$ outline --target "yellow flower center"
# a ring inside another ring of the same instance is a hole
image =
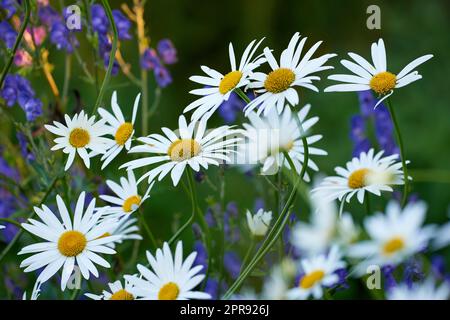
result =
[[[140,205],[141,201],[141,197],[137,195],[133,195],[135,196],[131,196],[125,200],[122,207],[125,212],[130,212],[136,209],[135,207]]]
[[[128,122],[124,122],[126,123],[121,124],[117,130],[115,134],[115,140],[118,145],[124,145],[130,137],[131,136],[133,131],[133,127],[132,123]]]
[[[293,71],[287,68],[281,68],[274,70],[267,75],[264,85],[265,89],[269,92],[275,93],[279,93],[287,90],[290,86],[295,80],[295,75]]]
[[[60,237],[58,241],[58,249],[63,256],[70,257],[74,257],[80,254],[85,248],[87,243],[87,239],[80,231],[67,231],[63,233]]]
[[[400,237],[395,237],[385,243],[383,247],[383,253],[386,255],[391,255],[400,250],[404,248],[405,244],[403,239]]]
[[[234,89],[238,84],[242,77],[242,72],[238,71],[232,71],[225,75],[221,81],[219,85],[219,92],[223,95]]]
[[[74,128],[70,133],[69,137],[69,141],[72,146],[76,148],[81,148],[86,146],[90,141],[90,136],[88,131],[84,129],[80,128]]]
[[[363,169],[354,170],[356,171],[352,172],[348,179],[348,186],[353,189],[357,189],[362,188],[367,185],[366,184],[367,175],[371,172],[371,170],[366,168],[361,168]]]
[[[380,95],[384,95],[388,93],[393,89],[395,88],[397,76],[389,72],[382,72],[377,74],[370,80],[370,88],[374,91]]]
[[[159,300],[176,300],[178,296],[180,291],[178,285],[172,282],[168,282],[159,290],[158,297]]]
[[[130,293],[125,290],[126,289],[121,289],[113,294],[110,298],[110,300],[134,300],[134,296]]]
[[[318,282],[323,279],[324,275],[325,277],[325,272],[322,270],[316,270],[302,277],[302,279],[300,281],[299,286],[303,289],[308,289],[312,287]]]
[[[180,162],[192,158],[200,153],[201,147],[199,143],[193,139],[180,139],[173,142],[169,147],[167,152],[172,161]]]

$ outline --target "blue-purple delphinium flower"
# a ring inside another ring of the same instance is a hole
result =
[[[1,22],[0,23],[0,40],[4,42],[6,47],[10,49],[12,49],[16,40],[17,34],[17,33],[7,21],[3,21]]]
[[[231,251],[227,251],[224,255],[224,265],[226,270],[229,274],[232,279],[236,279],[239,275],[241,267],[241,261],[239,257],[235,252]]]
[[[158,53],[162,60],[165,64],[173,64],[177,62],[177,52],[175,47],[170,39],[163,39],[158,42],[157,48],[158,52]]]
[[[114,20],[118,33],[118,38],[121,40],[128,40],[132,38],[130,34],[129,35],[129,30],[131,26],[131,23],[129,19],[119,10],[113,10],[112,12]]]
[[[412,258],[405,263],[404,270],[404,280],[408,287],[411,288],[414,282],[423,280],[425,277],[422,264],[418,259]]]
[[[385,282],[385,287],[386,291],[388,291],[397,286],[397,283],[393,274],[395,270],[395,266],[389,265],[387,265],[382,267],[382,272],[384,276]]]
[[[32,152],[28,150],[28,144],[26,136],[21,132],[17,132],[17,137],[22,156],[28,161],[32,161],[36,159],[35,158]]]
[[[154,75],[159,87],[164,88],[166,87],[173,82],[171,75],[168,70],[168,69],[161,65],[154,68]]]
[[[19,75],[14,75],[10,74],[6,76],[3,88],[0,92],[0,96],[5,100],[7,106],[11,107],[17,102],[26,113],[26,117],[28,121],[33,121],[42,114],[42,102],[35,98],[35,93],[31,86],[29,81]]]
[[[43,6],[39,8],[38,14],[39,18],[42,22],[44,24],[50,29],[55,22],[59,21],[63,20],[62,19],[58,12],[53,8],[49,5],[47,6]]]
[[[358,95],[360,106],[360,113],[352,117],[351,122],[351,130],[350,137],[354,143],[353,156],[358,156],[362,151],[367,152],[372,146],[370,141],[367,136],[366,128],[367,123],[373,121],[375,132],[375,137],[380,148],[385,151],[385,155],[398,154],[399,150],[394,139],[393,132],[394,130],[390,115],[385,105],[382,102],[375,110],[374,107],[377,101],[371,91],[363,91],[358,93]]]
[[[212,300],[214,300],[218,299],[219,283],[216,279],[209,277],[206,283],[204,290],[206,293],[210,294]]]
[[[156,51],[155,50],[151,48],[147,48],[143,53],[140,60],[140,64],[143,69],[148,70],[152,70],[156,67],[162,64],[161,63],[161,62]]]
[[[343,268],[336,270],[334,273],[338,275],[339,279],[337,283],[333,285],[333,289],[334,288],[339,291],[340,290],[348,289],[349,287],[349,285],[347,281],[348,275],[348,271],[344,268]]]
[[[102,5],[98,4],[95,4],[91,6],[91,12],[92,26],[93,30],[99,34],[103,34],[103,35],[107,34],[107,33],[109,29],[109,21],[107,16]]]
[[[208,254],[204,245],[201,241],[197,240],[194,244],[194,249],[197,253],[196,257],[194,261],[194,265],[202,265],[203,267],[202,272],[206,272],[206,271],[208,267]]]
[[[52,24],[50,31],[50,42],[56,46],[58,50],[65,50],[66,52],[71,53],[74,51],[74,47],[78,47],[78,41],[72,32],[67,28],[66,24],[62,21],[57,21]]]
[[[209,228],[212,228],[216,226],[217,224],[216,217],[215,219],[214,213],[212,208],[208,208],[205,215],[205,220]]]
[[[164,59],[162,61],[155,49],[151,48],[147,48],[143,53],[140,60],[140,64],[143,69],[148,70],[153,70],[155,78],[159,87],[163,88],[168,86],[173,81],[170,73],[164,64],[167,58],[169,62],[174,63],[176,62],[176,58],[170,57],[168,56],[175,54],[176,56],[176,51],[171,53],[168,51],[175,49],[171,43],[173,49],[168,49],[168,45],[167,42],[163,42],[163,46],[162,53],[167,56],[162,58]],[[167,39],[164,41],[168,41]]]
[[[17,1],[15,0],[1,0],[0,3],[0,8],[4,9],[7,13],[7,14],[6,18],[8,19],[13,15],[14,15],[17,9],[16,7],[17,3]]]
[[[232,92],[229,97],[228,101],[223,101],[218,110],[219,114],[223,119],[226,124],[230,124],[235,122],[237,117],[238,113],[242,112],[246,104],[235,92]],[[250,92],[246,94],[250,100],[254,100],[254,93]]]
[[[200,225],[197,223],[193,223],[192,225],[192,229],[194,236],[196,240],[201,240],[202,238],[202,231]]]

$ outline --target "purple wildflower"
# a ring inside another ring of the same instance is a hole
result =
[[[163,39],[158,42],[158,43],[157,47],[158,53],[162,60],[165,64],[173,64],[177,62],[177,52],[171,40],[167,39]]]
[[[38,15],[41,21],[50,29],[55,22],[63,20],[59,14],[55,9],[50,6],[44,6],[39,8]]]
[[[173,82],[172,78],[168,70],[163,66],[159,66],[154,68],[154,75],[159,87],[164,88],[166,87]]]
[[[151,48],[147,48],[143,53],[140,60],[140,64],[143,69],[148,70],[152,70],[157,67],[161,65],[161,62],[155,50]]]
[[[239,257],[236,253],[231,251],[227,251],[224,255],[224,265],[226,270],[229,274],[232,279],[236,279],[239,275],[241,267],[241,261]]]
[[[238,113],[242,112],[242,111],[246,104],[235,92],[232,92],[229,97],[228,101],[223,101],[218,110],[220,116],[222,117],[226,124],[230,124],[235,122],[237,117]],[[253,100],[255,96],[252,92],[247,93],[247,95],[250,100]]]
[[[75,50],[73,48],[78,46],[78,42],[74,35],[70,31],[67,27],[65,23],[61,21],[57,21],[52,24],[50,31],[50,42],[56,45],[58,50],[64,50],[69,53],[71,53]]]
[[[350,137],[354,144],[353,151],[352,153],[353,157],[358,157],[361,152],[367,152],[371,148],[371,144],[369,140],[366,135],[366,129],[365,122],[364,118],[360,115],[354,115],[351,119],[351,126]]]
[[[209,294],[210,294],[212,299],[215,300],[217,300],[218,299],[219,283],[216,279],[212,278],[209,278],[206,282],[206,283],[204,291]]]
[[[397,286],[397,283],[393,275],[393,274],[395,270],[395,266],[391,265],[387,265],[382,267],[382,272],[384,276],[385,281],[385,285],[386,291],[388,291]]]
[[[0,40],[4,42],[7,48],[12,49],[16,40],[17,36],[17,33],[7,21],[4,21],[0,22]]]
[[[15,14],[17,10],[16,6],[17,4],[16,0],[3,0],[1,1],[0,2],[0,7],[6,11],[7,13],[6,18],[9,19],[13,15]]]
[[[120,10],[114,10],[112,11],[115,24],[118,31],[118,38],[121,40],[127,40],[131,39],[131,35],[129,34],[129,30],[131,26],[131,22],[127,18]]]
[[[194,223],[192,224],[192,228],[194,235],[194,236],[196,240],[200,240],[202,237],[202,231],[200,225],[198,223]]]
[[[404,270],[404,280],[409,288],[411,288],[414,282],[423,280],[425,278],[425,274],[423,272],[423,267],[421,263],[418,259],[411,258],[406,262]]]
[[[99,34],[103,34],[103,35],[107,34],[109,27],[109,23],[108,18],[102,6],[98,4],[95,4],[91,6],[92,26],[93,30]]]
[[[194,251],[198,252],[194,261],[194,265],[199,265],[203,266],[203,270],[205,273],[208,267],[208,254],[206,250],[206,248],[202,242],[197,240],[194,245]]]

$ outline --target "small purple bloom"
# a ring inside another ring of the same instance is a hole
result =
[[[395,270],[395,266],[391,265],[387,265],[382,267],[382,272],[384,276],[385,281],[385,285],[386,291],[388,291],[397,286],[397,283],[393,275],[393,274]]]
[[[131,35],[129,34],[129,30],[131,26],[131,22],[127,18],[120,10],[114,10],[112,11],[115,24],[118,31],[118,38],[121,40],[127,40],[131,39]]]
[[[222,117],[226,124],[230,124],[235,122],[237,118],[238,113],[242,112],[246,104],[235,92],[232,92],[227,100],[222,102],[222,103],[219,107],[218,111],[220,116]],[[251,101],[255,98],[254,93],[250,92],[246,94]]]
[[[208,267],[208,254],[204,245],[201,241],[197,240],[194,245],[194,251],[198,252],[197,253],[197,255],[194,261],[194,265],[199,265],[203,266],[203,272],[207,272],[206,271]]]
[[[348,275],[348,271],[344,268],[343,268],[336,270],[334,273],[338,275],[339,279],[337,283],[334,285],[333,286],[337,291],[347,289],[349,288],[349,285],[347,281]]]
[[[411,258],[405,263],[404,272],[404,280],[409,288],[411,288],[414,282],[423,280],[425,278],[425,274],[424,274],[421,262],[417,259]]]
[[[158,53],[162,60],[165,64],[173,64],[177,62],[177,52],[171,40],[167,39],[163,39],[158,42],[158,43],[157,47]]]
[[[156,67],[161,65],[161,62],[155,50],[151,48],[147,48],[142,55],[140,61],[141,66],[143,69],[150,70],[156,68]]]
[[[212,228],[216,226],[217,225],[216,218],[215,218],[213,210],[210,208],[208,208],[205,215],[205,219],[208,226],[208,227]]]
[[[62,18],[56,10],[50,6],[44,6],[39,8],[38,15],[41,21],[50,29],[53,24],[58,21],[62,21]]]
[[[168,70],[163,66],[158,66],[154,68],[154,72],[155,78],[157,82],[159,87],[164,88],[171,84],[173,80]]]
[[[358,95],[361,113],[366,118],[372,115],[374,111],[374,107],[377,101],[370,90],[366,90],[368,91],[364,91],[358,92]]]
[[[17,33],[7,21],[4,21],[0,22],[0,40],[4,42],[7,48],[12,49],[16,40],[17,36]]]
[[[236,202],[229,202],[227,205],[226,209],[230,214],[232,218],[237,218],[238,216],[238,208]]]
[[[67,27],[65,23],[61,21],[56,21],[58,22],[54,22],[50,30],[50,42],[56,45],[58,50],[64,50],[69,53],[72,53],[74,49],[74,45],[76,47],[78,46],[78,42],[74,35],[70,31]]]
[[[195,239],[198,240],[202,239],[202,232],[201,228],[198,223],[194,223],[192,224],[192,228],[194,235]]]
[[[241,267],[241,261],[239,257],[236,253],[231,251],[227,251],[224,255],[224,264],[225,268],[229,274],[232,279],[236,279],[239,275]]]
[[[107,33],[109,28],[109,23],[108,18],[102,6],[98,4],[95,4],[91,6],[92,26],[93,30],[98,33],[103,35]]]
[[[219,283],[216,279],[212,278],[209,278],[206,282],[206,283],[204,291],[209,294],[211,295],[211,299],[216,300],[218,299]]]
[[[16,7],[17,3],[16,0],[4,0],[0,1],[0,7],[4,9],[7,13],[6,18],[8,19],[14,15],[17,9]]]

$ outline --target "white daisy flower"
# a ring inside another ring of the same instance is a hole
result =
[[[264,282],[263,288],[261,294],[262,300],[283,300],[288,299],[286,295],[289,289],[289,284],[295,275],[296,269],[296,265],[294,261],[289,259],[284,259],[282,263],[273,267],[268,278]]]
[[[262,209],[259,209],[255,215],[252,215],[250,211],[248,209],[246,213],[248,226],[252,235],[255,236],[260,237],[265,235],[268,230],[270,223],[272,219],[272,212],[270,211],[267,212]]]
[[[232,43],[230,43],[229,48],[231,71],[224,75],[217,71],[204,66],[200,67],[207,76],[192,76],[188,79],[192,81],[208,87],[190,91],[191,94],[197,95],[202,97],[189,104],[184,110],[184,114],[196,108],[190,119],[194,121],[205,115],[208,117],[215,112],[222,102],[227,101],[234,89],[243,87],[249,84],[249,77],[252,73],[254,69],[258,67],[267,60],[260,55],[253,59],[255,52],[263,40],[262,38],[257,44],[255,39],[248,45],[243,54],[238,67]]]
[[[436,285],[434,281],[430,277],[422,283],[415,283],[410,287],[406,284],[402,284],[394,287],[388,292],[387,297],[390,300],[448,300],[450,297],[450,288],[448,284],[444,282],[439,286]]]
[[[360,242],[349,247],[347,255],[350,257],[364,259],[359,266],[360,272],[365,272],[365,268],[370,265],[376,265],[381,266],[388,265],[397,265],[409,257],[425,248],[433,235],[434,231],[434,226],[422,227],[426,214],[426,206],[424,202],[410,203],[402,210],[399,204],[395,201],[391,200],[386,207],[386,214],[378,213],[365,219],[364,224],[366,230],[370,238],[370,240]]]
[[[258,115],[264,111],[265,116],[275,106],[280,115],[285,108],[286,101],[293,106],[299,104],[299,97],[297,91],[293,88],[298,86],[310,89],[318,92],[317,87],[311,83],[315,80],[320,80],[320,78],[311,74],[333,68],[332,66],[323,66],[328,60],[337,54],[326,54],[314,59],[310,59],[323,41],[318,42],[308,50],[300,61],[300,57],[306,41],[306,37],[299,42],[300,36],[297,31],[292,38],[287,48],[282,53],[280,59],[280,64],[278,64],[269,48],[264,48],[264,54],[272,70],[270,73],[255,72],[249,77],[253,81],[246,87],[258,89],[255,92],[261,94],[249,103],[244,109],[246,117],[252,111],[257,108]]]
[[[40,294],[41,290],[40,288],[42,283],[41,283],[39,279],[37,279],[33,288],[32,293],[30,299],[31,300],[37,300]],[[26,290],[23,294],[22,299],[23,300],[27,300],[27,295]]]
[[[129,150],[131,146],[131,140],[134,134],[134,125],[139,104],[140,94],[138,94],[134,102],[131,122],[126,121],[120,108],[117,102],[117,94],[114,90],[111,101],[112,108],[114,115],[102,108],[97,109],[102,118],[111,126],[111,132],[114,137],[114,141],[105,154],[100,158],[103,162],[101,169],[103,170],[123,149]]]
[[[380,196],[382,191],[393,191],[391,185],[400,185],[404,184],[402,166],[401,162],[395,162],[399,155],[395,154],[386,157],[382,157],[384,151],[381,151],[374,155],[374,149],[370,149],[367,153],[363,152],[358,157],[354,157],[351,161],[347,162],[346,168],[336,166],[335,171],[339,176],[326,177],[321,184],[316,188],[312,190],[313,194],[322,193],[322,197],[326,201],[336,200],[349,202],[352,197],[356,194],[358,201],[363,204],[365,193],[368,192]]]
[[[183,254],[182,243],[180,240],[177,245],[174,257],[173,257],[168,244],[164,243],[162,250],[158,249],[154,257],[148,250],[146,253],[148,261],[151,267],[151,270],[144,266],[139,264],[137,267],[140,273],[140,277],[136,276],[124,276],[134,287],[130,290],[133,296],[139,299],[150,300],[177,300],[200,299],[211,299],[210,295],[206,293],[192,290],[202,282],[205,276],[204,274],[199,274],[203,267],[199,265],[192,267],[194,261],[197,254],[196,252],[191,253],[183,263]]]
[[[243,153],[250,158],[250,163],[258,162],[263,164],[261,172],[265,175],[278,173],[278,169],[284,166],[289,169],[291,168],[282,151],[287,151],[294,164],[296,171],[300,174],[304,160],[304,148],[302,138],[318,121],[319,117],[306,118],[312,106],[308,104],[301,109],[298,114],[292,114],[290,108],[286,108],[280,116],[275,109],[271,110],[266,116],[260,117],[253,112],[248,115],[251,124],[243,124],[246,131],[247,143],[243,146],[245,149]],[[310,155],[327,155],[327,151],[317,148],[311,146],[322,139],[322,135],[313,135],[306,138],[308,143],[308,150]],[[313,170],[317,171],[318,167],[314,161],[309,157],[307,166]],[[309,181],[309,175],[305,172],[304,180]],[[299,129],[299,122],[302,124],[303,132]]]
[[[85,165],[88,169],[90,166],[90,157],[94,154],[103,154],[111,143],[110,139],[103,137],[103,135],[110,133],[110,128],[106,125],[104,120],[101,120],[95,123],[95,116],[90,117],[82,111],[78,114],[75,114],[72,120],[66,113],[65,118],[66,125],[56,121],[52,121],[54,125],[45,125],[46,129],[59,137],[55,138],[54,141],[57,144],[51,148],[52,151],[62,149],[63,153],[68,154],[68,158],[65,168],[66,172],[73,162],[76,152],[82,158]],[[88,154],[88,150],[92,150],[92,154]]]
[[[111,224],[111,229],[102,236],[118,236],[118,239],[106,245],[115,249],[115,244],[121,244],[125,240],[143,240],[142,236],[137,233],[140,230],[136,224],[138,220],[135,218],[129,218],[129,214],[128,216],[124,216],[117,222]]]
[[[203,118],[198,121],[194,121],[187,125],[185,117],[183,115],[179,117],[179,134],[167,128],[161,128],[165,136],[158,134],[152,134],[146,137],[137,138],[143,145],[132,147],[129,153],[149,153],[150,157],[142,157],[124,164],[119,168],[126,168],[130,170],[162,162],[163,163],[144,174],[138,181],[139,182],[148,177],[149,182],[159,175],[159,182],[170,172],[174,187],[177,185],[186,167],[190,166],[194,171],[198,172],[201,167],[207,169],[209,164],[217,166],[221,163],[230,161],[229,154],[235,152],[234,148],[241,138],[236,136],[240,131],[232,129],[230,126],[222,126],[206,132],[207,119]]]
[[[107,180],[106,183],[109,188],[114,192],[116,196],[104,195],[99,196],[101,199],[111,204],[111,206],[105,208],[105,216],[120,218],[136,211],[143,203],[146,200],[150,197],[149,193],[154,183],[152,182],[147,189],[144,195],[139,195],[138,188],[135,176],[132,170],[127,170],[128,179],[121,177],[120,180],[120,185],[112,180]]]
[[[298,222],[292,230],[291,239],[292,244],[304,254],[308,256],[313,256],[324,253],[334,244],[339,244],[341,248],[346,247],[358,238],[359,232],[353,221],[351,214],[344,212],[340,218],[338,215],[338,209],[335,202],[325,201],[317,196],[311,198],[312,211],[309,223],[303,222]]]
[[[387,63],[385,46],[383,40],[379,39],[378,43],[373,43],[371,49],[373,65],[359,55],[354,53],[347,53],[355,62],[347,60],[341,60],[341,64],[356,75],[349,75],[340,74],[328,76],[328,79],[343,82],[343,84],[333,85],[325,89],[325,92],[332,92],[365,91],[371,89],[377,94],[384,97],[378,101],[375,107],[379,105],[383,100],[391,95],[394,89],[403,87],[422,78],[422,77],[417,71],[413,71],[415,68],[433,57],[434,56],[430,54],[422,56],[414,60],[405,67],[397,75],[387,71]]]
[[[334,272],[337,270],[345,267],[345,262],[341,260],[341,256],[337,247],[338,246],[333,246],[328,254],[328,255],[323,254],[315,257],[301,260],[300,263],[304,274],[300,279],[297,287],[289,290],[286,295],[290,299],[306,299],[312,295],[316,299],[320,299],[323,295],[323,287],[330,287],[338,283],[340,277]]]
[[[86,293],[85,296],[94,300],[134,300],[134,296],[131,292],[133,287],[127,280],[124,281],[126,286],[123,286],[120,280],[108,284],[111,291],[103,290],[101,295],[98,295],[90,293]]]
[[[95,212],[95,198],[90,203],[84,211],[85,192],[82,192],[77,200],[73,221],[70,216],[68,210],[59,194],[56,198],[58,210],[63,223],[56,216],[47,206],[43,205],[42,209],[34,206],[34,210],[42,222],[32,219],[28,219],[28,223],[23,223],[22,227],[29,232],[47,241],[25,246],[18,254],[34,254],[21,262],[20,267],[25,267],[25,272],[31,272],[45,267],[38,277],[42,284],[55,274],[62,267],[61,289],[64,290],[76,263],[84,278],[88,280],[91,272],[97,278],[99,273],[93,263],[109,268],[110,264],[96,253],[115,254],[114,250],[105,245],[117,239],[113,236],[101,237],[110,227],[110,221],[98,222],[103,213],[102,211]]]

